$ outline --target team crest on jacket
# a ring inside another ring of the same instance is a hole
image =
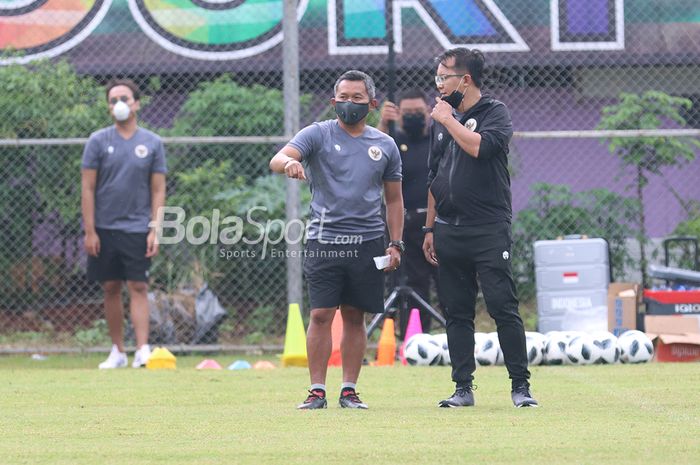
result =
[[[142,144],[140,144],[135,147],[134,151],[136,156],[140,158],[145,158],[148,154],[148,150],[146,146]]]
[[[509,252],[508,251],[504,251],[502,254],[502,256],[504,260],[508,260],[510,256]]]
[[[382,156],[382,152],[380,148],[376,146],[371,146],[368,150],[368,154],[371,159],[375,161],[379,161],[380,160]]]
[[[477,122],[474,118],[470,118],[464,123],[465,127],[471,131],[475,131],[475,130],[477,126]]]

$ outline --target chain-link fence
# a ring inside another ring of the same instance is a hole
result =
[[[144,90],[140,122],[165,137],[168,162],[168,203],[185,211],[184,226],[203,243],[164,244],[152,268],[152,342],[191,344],[252,344],[280,342],[284,328],[287,294],[286,262],[282,244],[211,243],[212,230],[227,227],[221,220],[230,216],[244,219],[240,234],[252,240],[266,227],[274,239],[285,216],[285,180],[269,174],[267,162],[284,141],[284,113],[282,37],[283,1],[97,0],[81,2],[0,0],[0,229],[0,345],[25,349],[36,346],[87,347],[107,345],[99,289],[86,281],[80,217],[80,158],[83,138],[110,123],[101,86],[110,76],[133,77]],[[657,240],[673,235],[698,236],[699,169],[697,140],[700,123],[700,6],[690,0],[550,0],[394,0],[390,5],[380,0],[298,0],[301,126],[332,116],[328,103],[336,77],[347,68],[364,69],[376,79],[381,100],[389,91],[420,87],[433,97],[434,56],[459,44],[484,50],[488,69],[484,90],[508,104],[517,133],[511,147],[515,243],[514,258],[523,302],[534,306],[534,279],[531,260],[533,241],[574,233],[605,237],[611,244],[613,271],[618,278],[641,279],[645,261],[659,261]],[[205,283],[228,314],[210,327],[197,322],[197,305],[205,306]],[[670,131],[618,138],[580,131],[658,129]],[[395,63],[388,59],[387,33],[393,33]],[[303,186],[302,212],[310,194]],[[638,242],[648,244],[642,256]],[[683,127],[697,130],[679,134]]]

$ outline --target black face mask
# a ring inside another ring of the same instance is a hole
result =
[[[336,102],[334,107],[337,115],[342,122],[349,125],[355,124],[362,120],[369,113],[369,103],[359,104],[348,101],[343,102]]]
[[[404,114],[402,118],[402,123],[403,131],[409,136],[414,137],[418,137],[422,136],[425,126],[425,115],[421,113]]]
[[[452,106],[456,111],[461,103],[464,97],[464,93],[457,91],[459,90],[454,90],[450,95],[442,97],[442,100],[446,102]]]

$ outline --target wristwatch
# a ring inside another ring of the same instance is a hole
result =
[[[434,232],[434,228],[433,227],[423,226],[422,228],[422,232],[425,234],[429,233],[433,233]]]
[[[389,247],[393,247],[398,249],[402,255],[405,251],[405,244],[403,241],[399,240],[393,240],[389,242]]]

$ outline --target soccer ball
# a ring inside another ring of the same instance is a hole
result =
[[[619,349],[617,337],[608,332],[599,332],[592,334],[592,342],[598,352],[593,360],[593,363],[598,364],[613,364],[618,362],[620,358],[620,349]]]
[[[566,347],[566,354],[570,362],[577,365],[585,365],[592,364],[595,359],[599,357],[600,352],[593,343],[593,339],[590,335],[583,333],[581,334],[569,340],[569,341]]]
[[[545,338],[541,333],[535,332],[526,332],[526,341],[528,364],[531,365],[538,365],[543,363]]]
[[[404,355],[409,365],[436,365],[440,364],[442,357],[442,349],[440,344],[429,334],[424,333],[414,334],[407,342],[404,351]]]
[[[584,333],[580,331],[574,331],[568,330],[566,331],[561,331],[562,335],[568,339],[569,341],[574,338]]]
[[[624,363],[641,363],[648,362],[653,357],[654,351],[652,341],[643,332],[636,330],[630,330],[623,333],[618,339],[618,343],[620,350],[620,360]]]
[[[441,365],[450,365],[451,361],[449,351],[447,337],[446,333],[441,333],[433,335],[433,340],[437,341],[442,351],[441,360]]]
[[[475,347],[475,351],[483,342],[487,336],[487,333],[481,332],[475,332],[474,335]]]
[[[566,353],[566,349],[569,339],[566,334],[558,331],[550,331],[545,336],[544,359],[545,364],[552,365],[558,365],[571,364]]]
[[[503,363],[503,357],[497,333],[495,332],[491,332],[482,337],[480,343],[475,346],[475,359],[478,365],[483,366],[495,365]]]
[[[475,363],[479,364],[476,361],[476,357],[480,348],[487,336],[487,333],[481,332],[475,332],[474,335],[474,351]]]

